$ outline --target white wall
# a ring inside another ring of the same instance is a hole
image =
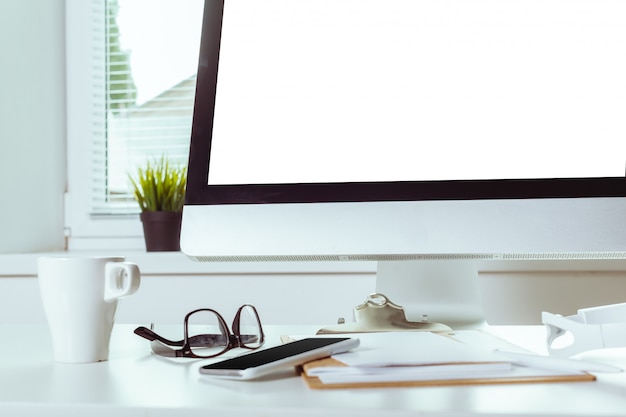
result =
[[[264,324],[289,324],[334,325],[339,317],[351,319],[353,307],[361,303],[369,293],[373,292],[373,276],[330,274],[279,274],[271,276],[244,273],[233,275],[182,275],[144,276],[140,290],[134,295],[119,301],[116,322],[146,325],[152,322],[156,324],[181,324],[186,313],[197,308],[213,308],[220,312],[230,324],[238,307],[246,302],[256,306]],[[0,277],[0,323],[45,323],[45,318],[40,299],[36,277]],[[329,287],[336,292],[328,292]]]
[[[252,303],[257,307],[265,324],[334,324],[339,317],[352,318],[352,309],[374,291],[374,268],[368,264],[316,263],[297,262],[291,263],[199,263],[191,261],[179,252],[165,253],[126,253],[127,260],[137,263],[141,270],[141,283],[138,293],[120,301],[117,318],[117,322],[142,324],[157,323],[181,323],[185,314],[193,309],[207,307],[220,311],[228,321],[232,320],[237,308],[244,303]],[[0,255],[0,323],[45,323],[36,275],[37,254],[21,254],[17,255]]]
[[[179,323],[186,312],[198,307],[210,307],[219,310],[228,319],[242,303],[256,304],[265,324],[297,324],[328,325],[336,323],[339,316],[351,320],[353,307],[363,302],[369,294],[375,291],[375,264],[368,262],[223,263],[219,264],[192,262],[180,253],[154,253],[136,252],[127,254],[127,259],[138,264],[142,272],[142,283],[138,292],[120,303],[117,322],[140,324]],[[589,261],[558,263],[547,261],[524,266],[526,270],[501,270],[498,265],[479,274],[479,285],[482,293],[486,318],[490,324],[540,324],[541,310],[570,316],[580,308],[626,302],[626,263],[622,261],[597,262]],[[0,323],[43,323],[45,319],[40,299],[36,276],[36,254],[0,255]]]
[[[63,196],[65,180],[65,105],[64,0],[20,0],[16,1],[2,1],[0,5],[0,48],[4,60],[0,68],[0,252],[8,253],[62,249],[64,245],[63,228]]]
[[[480,285],[483,295],[485,315],[489,324],[540,324],[542,310],[565,316],[576,314],[578,309],[626,302],[626,271],[613,270],[598,271],[582,269],[569,271],[516,271],[484,272],[480,275]]]
[[[240,304],[249,303],[256,305],[265,324],[291,324],[332,325],[341,317],[352,320],[352,308],[361,303],[375,289],[375,275],[366,273],[345,274],[339,273],[300,273],[283,274],[250,273],[218,274],[144,275],[140,290],[134,295],[120,301],[117,322],[147,325],[151,322],[158,324],[181,323],[186,313],[196,308],[209,307],[220,311],[227,320],[231,319]],[[626,272],[585,272],[563,273],[529,272],[512,274],[488,274],[481,276],[485,312],[488,323],[493,325],[512,324],[541,324],[541,310],[566,315],[575,314],[578,308],[626,302]],[[0,323],[44,323],[45,319],[35,276],[0,276]]]

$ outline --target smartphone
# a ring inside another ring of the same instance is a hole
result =
[[[355,338],[308,338],[273,347],[203,366],[199,369],[201,374],[225,378],[245,380],[254,379],[268,374],[278,369],[290,366],[297,366],[313,360],[319,359],[356,348],[359,344],[359,340]]]

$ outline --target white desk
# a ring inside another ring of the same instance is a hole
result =
[[[626,415],[626,374],[598,374],[598,381],[581,383],[526,384],[393,389],[311,390],[291,371],[261,382],[212,381],[198,375],[199,362],[174,363],[150,354],[148,342],[131,333],[135,326],[117,324],[114,330],[110,361],[92,364],[71,365],[54,363],[48,329],[43,325],[0,325],[0,416],[9,416],[128,416],[291,416],[397,416],[420,415],[454,416],[467,415],[532,415],[605,416]],[[508,333],[522,341],[542,345],[542,328],[519,327]],[[279,334],[302,334],[314,332],[314,327],[267,327],[270,344],[277,344]],[[586,357],[626,367],[626,349],[621,349]]]

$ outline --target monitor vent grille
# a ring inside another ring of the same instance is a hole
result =
[[[506,260],[601,260],[622,259],[626,259],[626,252],[564,252],[554,252],[550,253],[524,253],[502,254],[499,259]]]
[[[411,254],[405,255],[401,254],[397,255],[380,255],[373,254],[369,255],[318,255],[314,256],[308,255],[262,256],[202,256],[192,257],[192,259],[202,262],[280,262],[303,261],[394,261],[417,260],[469,260],[500,259],[496,256],[491,254]]]
[[[387,254],[353,255],[292,255],[276,256],[272,255],[242,256],[190,256],[191,259],[202,262],[284,262],[335,261],[399,261],[422,260],[521,260],[599,260],[626,259],[626,252],[560,252],[538,253],[527,252],[529,253],[486,254],[405,254],[391,255]]]

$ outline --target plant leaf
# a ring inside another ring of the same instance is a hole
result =
[[[145,166],[137,169],[137,174],[135,178],[129,175],[130,182],[133,190],[133,194],[142,211],[181,211],[184,203],[187,174],[187,168],[183,166],[179,167],[173,166],[168,159],[163,156],[160,159],[152,161],[148,161]]]

